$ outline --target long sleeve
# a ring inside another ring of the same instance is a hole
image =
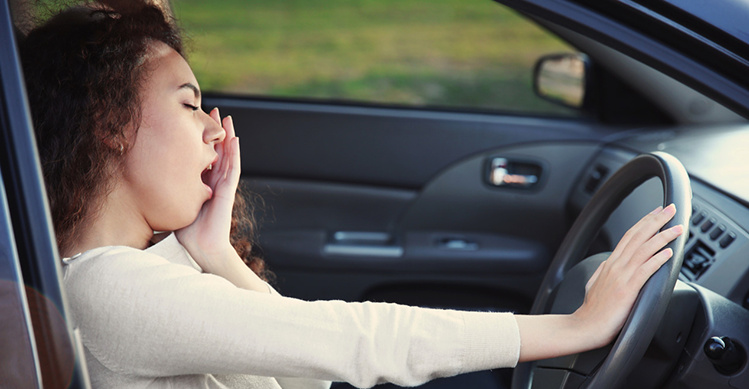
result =
[[[221,277],[203,273],[191,267],[174,264],[159,256],[131,248],[109,247],[92,253],[66,266],[65,283],[75,321],[80,328],[84,345],[98,361],[112,371],[143,376],[168,376],[190,374],[244,374],[279,377],[300,377],[349,382],[358,387],[369,387],[382,382],[411,386],[439,377],[492,368],[515,366],[519,353],[519,334],[514,317],[510,314],[434,310],[381,303],[348,303],[340,301],[323,301],[311,302],[239,289]]]

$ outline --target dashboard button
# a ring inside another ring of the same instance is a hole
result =
[[[705,219],[707,215],[705,212],[701,212],[693,217],[692,222],[692,224],[696,226],[697,225]]]
[[[702,232],[706,232],[712,228],[715,225],[716,221],[715,219],[709,219],[702,224],[701,229]]]
[[[719,225],[719,226],[712,230],[709,236],[710,236],[711,240],[715,240],[723,234],[726,230],[725,226],[721,225]]]
[[[727,247],[736,239],[736,235],[732,232],[729,232],[728,234],[721,239],[719,243],[722,248],[726,248]]]

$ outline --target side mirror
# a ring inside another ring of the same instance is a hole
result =
[[[580,54],[555,54],[542,57],[537,61],[534,69],[533,80],[534,92],[543,99],[568,107],[582,109],[586,104],[586,100],[590,74],[590,64],[587,56]]]

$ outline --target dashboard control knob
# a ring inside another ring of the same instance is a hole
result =
[[[716,336],[709,339],[704,346],[704,351],[707,357],[719,372],[726,375],[731,375],[739,371],[746,360],[746,356],[743,350],[728,337],[720,337]]]

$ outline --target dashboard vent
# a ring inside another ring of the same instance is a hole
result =
[[[682,273],[692,281],[696,280],[699,276],[705,272],[714,261],[715,256],[715,252],[703,242],[699,240],[697,240],[690,250],[685,255],[682,268]]]

